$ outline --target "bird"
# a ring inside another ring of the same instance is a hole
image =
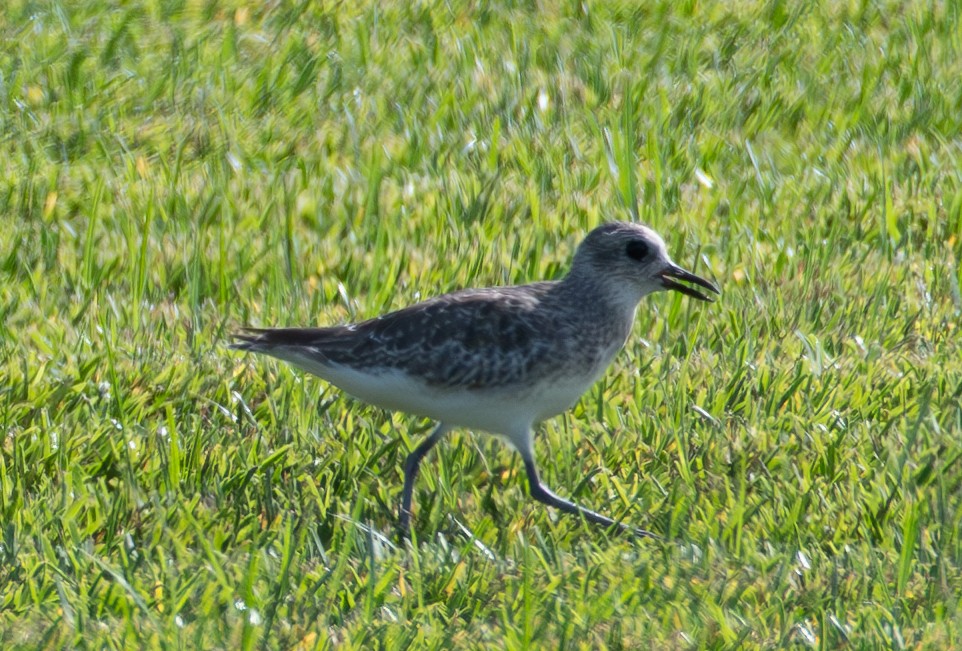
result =
[[[455,427],[498,435],[517,450],[524,465],[530,498],[613,532],[658,539],[657,534],[613,519],[559,496],[541,481],[534,457],[534,433],[538,424],[569,409],[601,377],[630,336],[639,302],[651,293],[671,289],[703,302],[714,300],[695,287],[720,295],[717,285],[675,264],[663,240],[653,229],[636,222],[608,222],[591,230],[576,248],[568,273],[559,279],[520,285],[458,290],[361,322],[326,327],[244,328],[233,335],[232,349],[267,355],[289,363],[332,384],[353,397],[384,409],[429,418],[437,423],[432,432],[407,455],[403,467],[404,478],[398,522],[402,538],[409,535],[414,486],[423,458]]]

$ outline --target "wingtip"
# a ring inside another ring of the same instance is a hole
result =
[[[245,351],[250,350],[257,344],[262,335],[265,331],[264,329],[249,327],[242,327],[237,331],[230,334],[232,341],[227,345],[228,349]]]

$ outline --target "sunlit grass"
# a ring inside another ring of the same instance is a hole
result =
[[[14,2],[0,12],[0,637],[4,648],[436,648],[505,646],[509,648],[953,648],[962,644],[962,374],[960,262],[962,255],[962,73],[959,10],[953,3],[566,3],[559,5],[442,3]],[[536,449],[547,484],[591,507],[670,538],[665,544],[615,539],[527,500],[523,471],[512,452],[485,437],[457,431],[426,460],[415,494],[415,548],[397,545],[395,527],[402,461],[430,424],[353,402],[319,380],[224,349],[227,334],[238,325],[321,325],[366,317],[453,289],[558,277],[583,233],[603,220],[642,219],[663,233],[676,260],[719,281],[723,297],[711,306],[668,295],[646,299],[625,353],[571,412],[542,426]]]

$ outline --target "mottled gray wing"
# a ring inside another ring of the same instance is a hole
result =
[[[237,346],[252,349],[258,345],[303,346],[329,362],[359,368],[393,368],[424,378],[429,384],[437,386],[481,388],[516,384],[525,380],[534,368],[544,363],[553,354],[550,346],[552,325],[537,308],[543,288],[536,285],[503,289],[470,290],[440,297],[361,323],[333,328],[260,330],[248,337],[239,337],[243,343]]]
[[[535,292],[517,291],[528,288],[513,288],[514,291],[496,290],[478,290],[451,295],[360,324],[357,329],[365,337],[352,352],[355,360],[364,357],[366,363],[393,367],[424,377],[428,383],[439,386],[481,388],[516,384],[525,381],[532,370],[550,355],[550,327],[541,311],[536,309],[539,298]]]

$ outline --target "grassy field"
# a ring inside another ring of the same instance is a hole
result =
[[[945,649],[962,647],[962,296],[962,25],[959,2],[848,2],[444,3],[8,0],[0,16],[0,643],[3,648],[403,649],[494,648],[880,648]],[[490,438],[459,431],[427,458],[415,492],[415,545],[398,545],[395,529],[403,460],[431,424],[359,404],[318,379],[224,348],[238,325],[323,325],[366,317],[456,288],[559,277],[587,229],[612,219],[641,219],[664,234],[675,260],[718,281],[723,296],[710,306],[673,294],[646,299],[628,345],[603,380],[570,412],[543,425],[536,447],[544,478],[563,495],[671,539],[663,543],[615,538],[531,502],[517,455]]]

